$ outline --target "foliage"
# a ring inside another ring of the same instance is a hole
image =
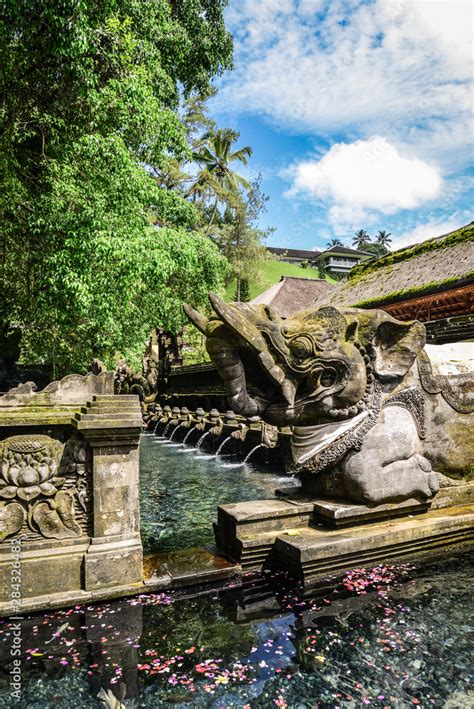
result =
[[[392,240],[391,239],[391,234],[384,230],[379,230],[379,231],[376,237],[376,244],[386,247],[388,251],[388,247]]]
[[[239,161],[246,165],[253,150],[248,146],[236,150],[232,150],[233,143],[238,139],[239,133],[229,129],[211,130],[202,137],[200,148],[193,153],[193,160],[204,168],[198,176],[193,189],[201,193],[205,197],[214,196],[214,203],[206,231],[209,232],[216,216],[219,201],[226,202],[229,196],[236,195],[241,187],[250,192],[251,187],[245,178],[230,168],[230,162]]]
[[[333,238],[328,242],[327,243],[327,247],[332,248],[330,247],[339,246],[343,246],[343,245],[342,241],[338,238]]]
[[[59,372],[85,369],[94,354],[111,364],[115,350],[136,353],[150,330],[158,324],[173,331],[183,323],[178,300],[184,298],[199,306],[209,288],[218,288],[225,272],[225,262],[212,242],[192,230],[199,224],[200,213],[174,188],[172,170],[167,184],[157,181],[143,165],[171,167],[190,156],[188,127],[179,119],[179,95],[208,94],[210,79],[231,65],[231,40],[223,21],[224,0],[155,0],[145,3],[140,0],[102,0],[92,3],[76,0],[64,3],[53,0],[19,0],[3,4],[0,86],[2,95],[0,170],[3,188],[0,206],[3,229],[2,270],[3,318],[21,327],[23,360],[53,362]]]
[[[230,271],[229,276],[237,278],[237,293],[240,293],[239,280],[243,278],[258,283],[261,278],[261,272],[263,264],[270,256],[263,242],[271,231],[258,229],[255,225],[259,216],[265,209],[265,204],[268,198],[261,191],[260,185],[261,179],[260,177],[251,184],[248,194],[228,192],[227,197],[227,207],[222,217],[218,221],[213,230],[213,237],[230,264]]]
[[[301,268],[306,269],[308,268],[308,260],[303,260],[299,265]]]
[[[355,248],[361,250],[370,242],[370,237],[364,229],[360,229],[360,230],[356,232],[352,243]]]
[[[189,324],[184,327],[183,332],[184,347],[183,348],[183,365],[189,365],[210,362],[209,356],[205,347],[205,339],[201,332],[196,329],[193,324]]]
[[[317,268],[318,273],[318,277],[321,279],[327,279],[328,274],[326,266],[324,259],[320,259],[318,263],[318,270]]]
[[[364,243],[363,250],[368,253],[374,254],[374,256],[379,257],[383,256],[389,253],[388,249],[383,245],[379,243]]]
[[[250,294],[249,283],[247,278],[241,278],[237,283],[236,291],[234,297],[234,301],[245,302],[250,302]]]

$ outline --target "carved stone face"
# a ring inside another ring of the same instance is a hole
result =
[[[208,320],[186,305],[186,314],[207,337],[206,346],[212,360],[225,383],[231,408],[237,413],[247,416],[258,414],[266,421],[275,425],[309,426],[350,419],[363,412],[369,406],[375,379],[386,389],[398,384],[415,360],[425,341],[424,327],[419,322],[401,323],[380,310],[365,311],[356,309],[327,307],[299,312],[287,319],[282,319],[267,306],[238,303],[228,304],[211,293],[210,300],[217,316]]]

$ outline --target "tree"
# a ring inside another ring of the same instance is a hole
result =
[[[249,283],[247,278],[240,278],[237,283],[236,291],[234,297],[234,301],[246,302],[250,302],[250,294]]]
[[[228,193],[226,208],[223,215],[219,217],[214,230],[213,237],[230,264],[229,277],[234,277],[237,282],[237,300],[241,299],[240,294],[240,282],[242,277],[255,283],[260,281],[263,262],[270,258],[264,242],[272,230],[263,230],[256,227],[259,216],[265,209],[265,203],[269,198],[260,191],[261,175],[251,184],[249,193]]]
[[[332,238],[327,244],[328,247],[341,246],[343,246],[342,241],[338,238]]]
[[[237,193],[241,185],[245,190],[250,191],[250,184],[239,174],[230,168],[230,162],[239,161],[245,165],[252,154],[252,148],[248,146],[232,151],[233,143],[239,138],[239,133],[229,129],[219,129],[205,134],[202,139],[202,144],[199,150],[193,153],[193,159],[203,167],[196,181],[197,186],[208,184],[214,193],[214,203],[206,231],[208,234],[215,218],[219,201],[225,201],[225,195],[230,192]],[[216,182],[218,187],[213,186],[213,181],[208,179],[209,175]]]
[[[388,247],[392,240],[390,239],[391,234],[384,230],[380,230],[377,235],[376,238],[376,243],[388,249]]]
[[[201,217],[198,210],[183,198],[171,168],[166,183],[159,184],[146,165],[161,166],[174,158],[178,163],[191,157],[188,130],[179,112],[180,97],[209,92],[210,80],[231,65],[232,42],[223,21],[224,0],[163,0],[145,3],[134,0],[101,0],[89,4],[79,0],[21,0],[3,4],[0,44],[2,111],[1,118],[0,171],[3,186],[0,207],[3,229],[1,276],[3,321],[22,328],[22,360],[53,363],[57,375],[71,370],[84,371],[93,355],[112,365],[115,351],[136,352],[151,329],[159,325],[175,330],[183,323],[179,302],[184,296],[199,305],[209,287],[219,287],[227,267],[214,244],[196,231]]]
[[[370,237],[364,229],[360,229],[360,230],[356,232],[352,244],[358,249],[363,249],[366,244],[370,242]]]
[[[378,243],[366,243],[363,247],[364,251],[372,254],[378,258],[385,255],[389,253],[388,249],[384,246]]]
[[[328,275],[325,260],[321,258],[318,262],[318,277],[321,279],[326,280],[326,276]]]

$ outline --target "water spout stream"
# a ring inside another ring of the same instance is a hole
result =
[[[190,429],[183,440],[183,444],[185,444],[188,438],[193,431],[194,429],[192,426]]]
[[[262,445],[264,444],[260,444],[256,446],[248,453],[248,454],[244,460],[243,463],[244,465],[248,462],[255,451],[264,446]]]
[[[184,422],[179,424],[175,427],[175,428],[171,435],[169,440],[172,441],[176,433],[184,424]]]
[[[219,447],[216,453],[216,458],[218,458],[221,452],[225,446],[228,441],[231,440],[232,436],[230,435],[227,437],[226,437]]]
[[[210,431],[207,431],[201,436],[197,444],[197,450],[200,450],[202,443],[208,435],[209,435]]]

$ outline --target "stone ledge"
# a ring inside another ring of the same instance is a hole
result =
[[[416,499],[410,499],[397,503],[389,503],[371,506],[337,500],[322,500],[314,500],[314,515],[315,521],[320,521],[336,528],[377,521],[383,519],[398,517],[426,512],[430,508],[431,500],[421,502]]]
[[[274,562],[277,568],[285,568],[304,580],[305,584],[319,577],[341,570],[345,570],[361,565],[368,565],[391,559],[415,555],[438,547],[464,543],[474,536],[474,505],[467,505],[460,507],[431,511],[414,518],[407,518],[374,523],[345,530],[309,529],[302,531],[290,539],[281,534],[276,538],[274,552]]]

